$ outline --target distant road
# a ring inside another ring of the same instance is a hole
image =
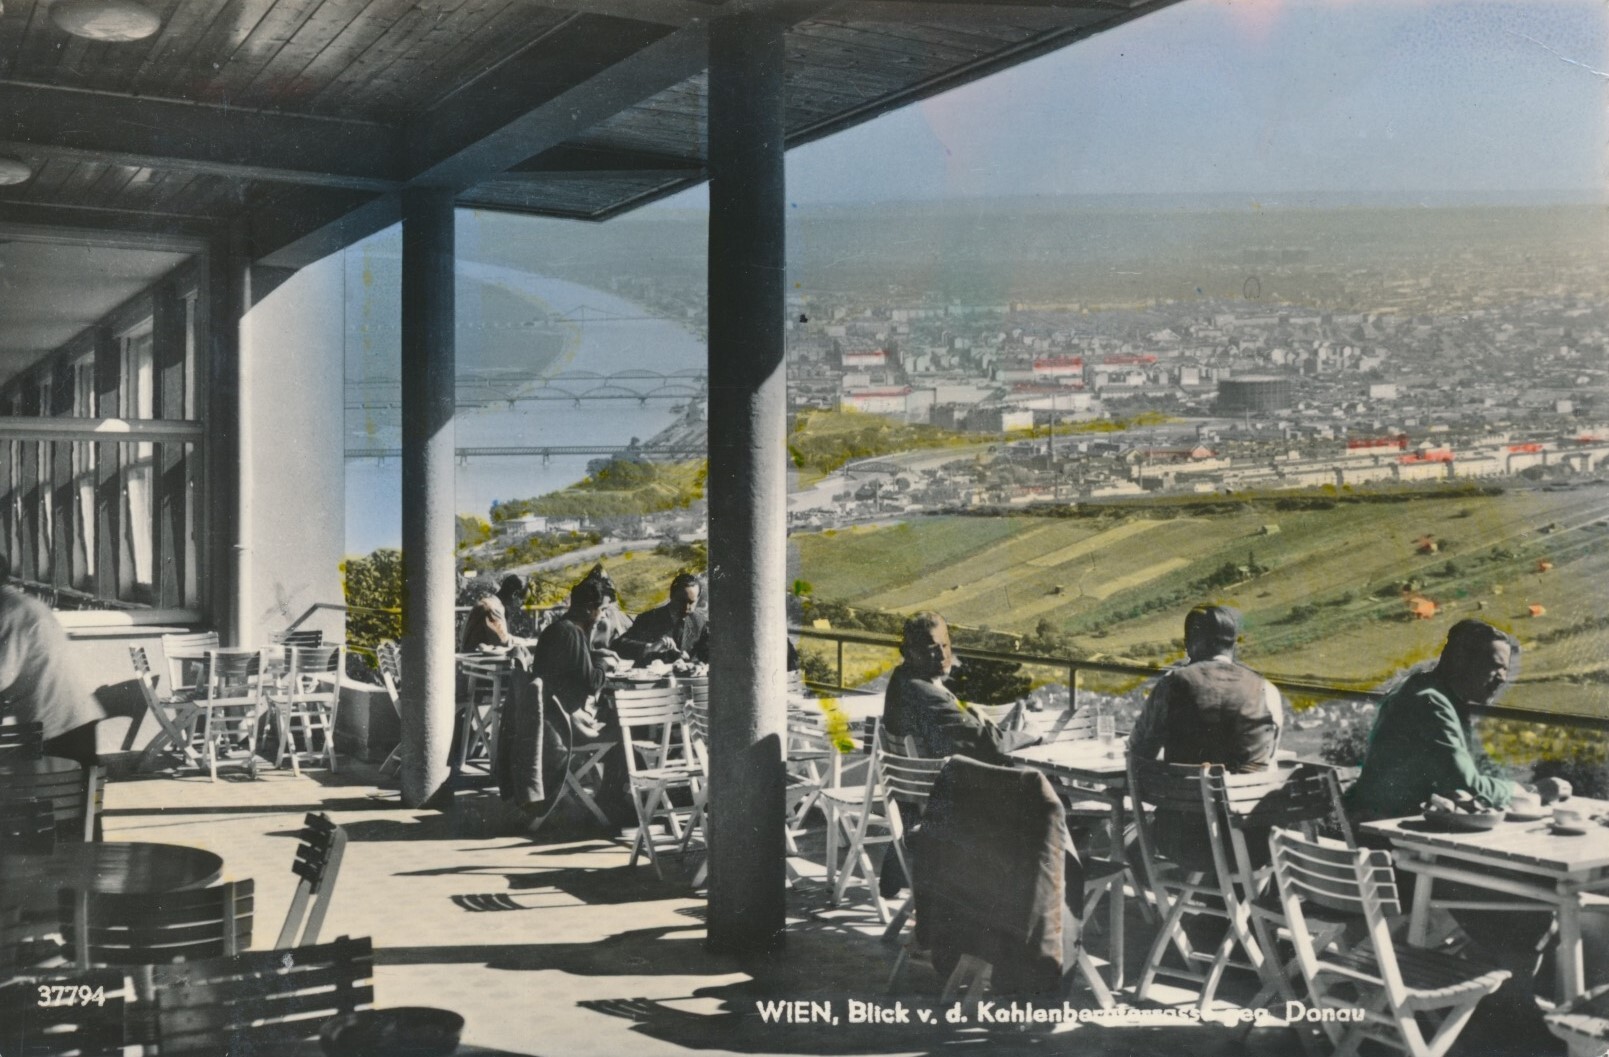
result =
[[[511,571],[523,576],[535,572],[544,572],[562,568],[578,563],[593,562],[605,557],[616,555],[629,551],[651,550],[662,541],[657,538],[639,539],[607,542],[573,551],[548,559],[515,567]]]

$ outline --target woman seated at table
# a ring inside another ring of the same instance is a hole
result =
[[[1346,794],[1346,808],[1360,821],[1418,815],[1433,794],[1450,799],[1470,794],[1499,809],[1532,792],[1480,765],[1485,756],[1472,724],[1472,709],[1490,704],[1509,683],[1520,652],[1517,640],[1493,626],[1471,618],[1454,624],[1435,666],[1413,672],[1379,702],[1359,778]],[[1452,913],[1485,960],[1512,971],[1512,980],[1488,1002],[1495,1025],[1512,1016],[1518,1030],[1534,1030],[1538,1042],[1546,1035],[1535,1006],[1537,952],[1548,936],[1553,916],[1547,912],[1458,910]],[[1588,984],[1609,979],[1609,916],[1589,912],[1582,920]],[[1503,897],[1475,886],[1439,881],[1434,888],[1436,900],[1496,901]],[[1534,794],[1545,804],[1570,796],[1570,786],[1558,778],[1538,781]],[[1417,875],[1405,869],[1396,873],[1404,904],[1410,904]]]

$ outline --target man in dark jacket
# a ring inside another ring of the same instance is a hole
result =
[[[697,610],[700,594],[700,583],[695,575],[683,572],[671,581],[668,600],[665,604],[642,613],[614,644],[613,648],[622,656],[641,663],[656,660],[684,660],[693,655],[706,631],[707,616]]]
[[[1140,759],[1154,759],[1160,754],[1167,763],[1222,764],[1232,773],[1264,772],[1274,759],[1285,713],[1279,691],[1259,674],[1234,660],[1240,620],[1233,608],[1203,604],[1189,611],[1184,624],[1188,662],[1164,675],[1153,688],[1131,734],[1128,752]],[[1210,841],[1201,818],[1164,812],[1158,814],[1155,829],[1160,851],[1190,869],[1212,870]],[[1252,842],[1261,851],[1267,848],[1263,841]]]
[[[607,592],[597,580],[586,578],[571,589],[569,610],[541,633],[532,651],[531,672],[542,680],[545,712],[555,724],[561,724],[560,711],[569,719],[567,735],[571,744],[613,738],[618,744],[601,760],[605,775],[597,801],[610,820],[623,824],[636,818],[627,787],[623,753],[619,746],[619,730],[610,709],[598,701],[615,655],[592,645],[591,634],[607,601]]]
[[[1009,751],[1038,742],[1036,735],[1004,732],[984,716],[964,706],[942,681],[956,664],[946,622],[936,613],[927,612],[914,615],[904,624],[901,649],[902,663],[896,667],[886,688],[883,721],[887,737],[897,749],[907,735],[914,740],[917,755],[932,759],[961,755],[994,765],[1010,765]]]

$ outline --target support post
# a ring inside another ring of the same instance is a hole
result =
[[[786,520],[784,323],[785,295],[783,132],[784,24],[751,10],[715,19],[710,28],[709,101],[709,467],[711,666],[711,824],[708,944],[713,951],[759,952],[780,946],[785,923],[784,801]]]
[[[213,624],[225,645],[246,645],[251,632],[247,624],[253,610],[250,598],[250,478],[246,395],[242,385],[245,351],[242,322],[251,304],[250,261],[243,228],[234,225],[209,248],[207,285],[208,383],[207,417],[208,443],[206,458],[209,553],[207,564],[213,572],[210,605]]]
[[[402,193],[402,242],[401,397],[402,409],[403,677],[401,699],[403,801],[410,806],[421,806],[447,790],[455,695],[455,467],[454,224],[453,195],[449,190],[426,188]]]

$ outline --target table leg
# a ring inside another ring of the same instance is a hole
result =
[[[1434,880],[1433,876],[1427,873],[1419,873],[1416,877],[1415,889],[1407,939],[1411,946],[1422,948],[1426,946]],[[1406,859],[1398,864],[1409,869],[1414,859]],[[1399,849],[1398,856],[1404,855]],[[1427,864],[1432,861],[1427,859]]]
[[[1557,986],[1560,1003],[1573,1001],[1585,993],[1583,956],[1580,915],[1582,906],[1580,894],[1562,882],[1559,887],[1560,896],[1557,917],[1559,929],[1559,940],[1557,954]]]

